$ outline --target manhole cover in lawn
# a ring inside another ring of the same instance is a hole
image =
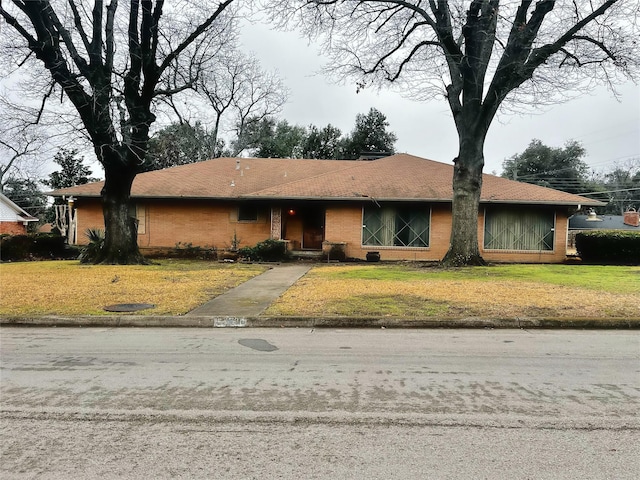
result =
[[[133,312],[148,309],[155,308],[155,304],[139,303],[125,303],[121,304],[116,304],[103,307],[105,311],[112,312]]]

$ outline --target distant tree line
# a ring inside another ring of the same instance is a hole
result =
[[[587,152],[579,141],[568,141],[563,148],[545,146],[539,139],[534,139],[522,153],[514,155],[503,162],[503,177],[556,189],[570,193],[583,195],[607,203],[606,207],[598,209],[598,213],[619,215],[630,208],[640,209],[640,158],[632,158],[614,165],[613,169],[605,172],[592,171],[583,159]]]
[[[320,127],[314,125],[304,126],[292,124],[285,120],[270,116],[245,119],[244,125],[236,130],[239,134],[229,142],[228,146],[213,131],[209,131],[202,123],[174,123],[160,130],[150,139],[148,155],[143,167],[144,171],[155,170],[204,160],[216,157],[245,155],[261,158],[355,159],[371,154],[386,155],[395,153],[396,135],[389,130],[389,123],[385,115],[375,108],[371,108],[368,113],[356,115],[354,129],[348,134],[344,135],[340,129],[330,124]]]

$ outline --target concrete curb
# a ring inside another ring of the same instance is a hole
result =
[[[506,329],[640,329],[640,318],[553,318],[549,317],[523,318],[494,318],[472,317],[452,319],[434,318],[411,319],[407,318],[363,317],[260,317],[206,316],[157,316],[135,315],[111,315],[107,316],[48,316],[26,317],[14,316],[0,318],[0,326],[67,327],[173,327],[196,328],[417,328],[483,328]]]

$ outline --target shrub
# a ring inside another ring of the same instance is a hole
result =
[[[47,233],[45,234],[40,234],[34,235],[31,251],[32,254],[38,257],[44,258],[49,257],[61,257],[65,251],[65,247],[66,245],[65,240],[62,236],[54,234]]]
[[[329,260],[338,261],[342,262],[346,260],[346,256],[345,249],[344,245],[338,244],[333,244],[327,252],[323,254],[323,260]]]
[[[215,247],[210,247],[205,245],[205,247],[195,246],[191,243],[187,243],[177,242],[175,248],[175,256],[179,258],[208,260],[217,260],[217,251]]]
[[[13,261],[47,259],[64,259],[75,258],[79,255],[76,248],[66,245],[65,240],[62,236],[50,233],[36,233],[38,234],[18,235],[0,235],[0,259],[4,261]]]
[[[89,243],[83,247],[79,256],[80,263],[95,263],[98,259],[101,252],[104,246],[105,240],[105,234],[103,230],[95,228],[93,229],[86,229],[85,235],[89,238]]]
[[[271,239],[267,239],[267,240],[260,242],[253,247],[246,247],[240,248],[238,252],[241,258],[252,261],[257,261],[276,262],[289,260],[285,242]]]
[[[581,232],[576,235],[576,248],[580,257],[586,262],[601,263],[610,263],[640,265],[640,232],[621,230],[606,231],[604,230],[596,230],[589,232]]]
[[[28,258],[31,243],[32,243],[28,235],[2,235],[0,238],[0,258],[4,261],[9,261],[24,260]]]

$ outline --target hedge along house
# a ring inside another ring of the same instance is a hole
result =
[[[382,260],[440,261],[448,250],[450,240],[453,166],[405,154],[365,161],[235,158],[222,158],[139,174],[133,184],[132,193],[138,225],[138,243],[142,251],[176,248],[178,243],[204,247],[229,248],[237,241],[240,246],[253,245],[268,238],[287,241],[289,250],[300,254],[327,251],[336,246],[343,249],[347,258],[365,259],[368,252],[378,251]],[[566,256],[568,215],[579,206],[597,206],[601,203],[580,196],[484,174],[478,224],[480,250],[486,260],[502,262],[562,262]],[[104,228],[100,195],[102,181],[52,192],[52,196],[74,196],[79,244],[86,240],[82,234],[88,228]]]

